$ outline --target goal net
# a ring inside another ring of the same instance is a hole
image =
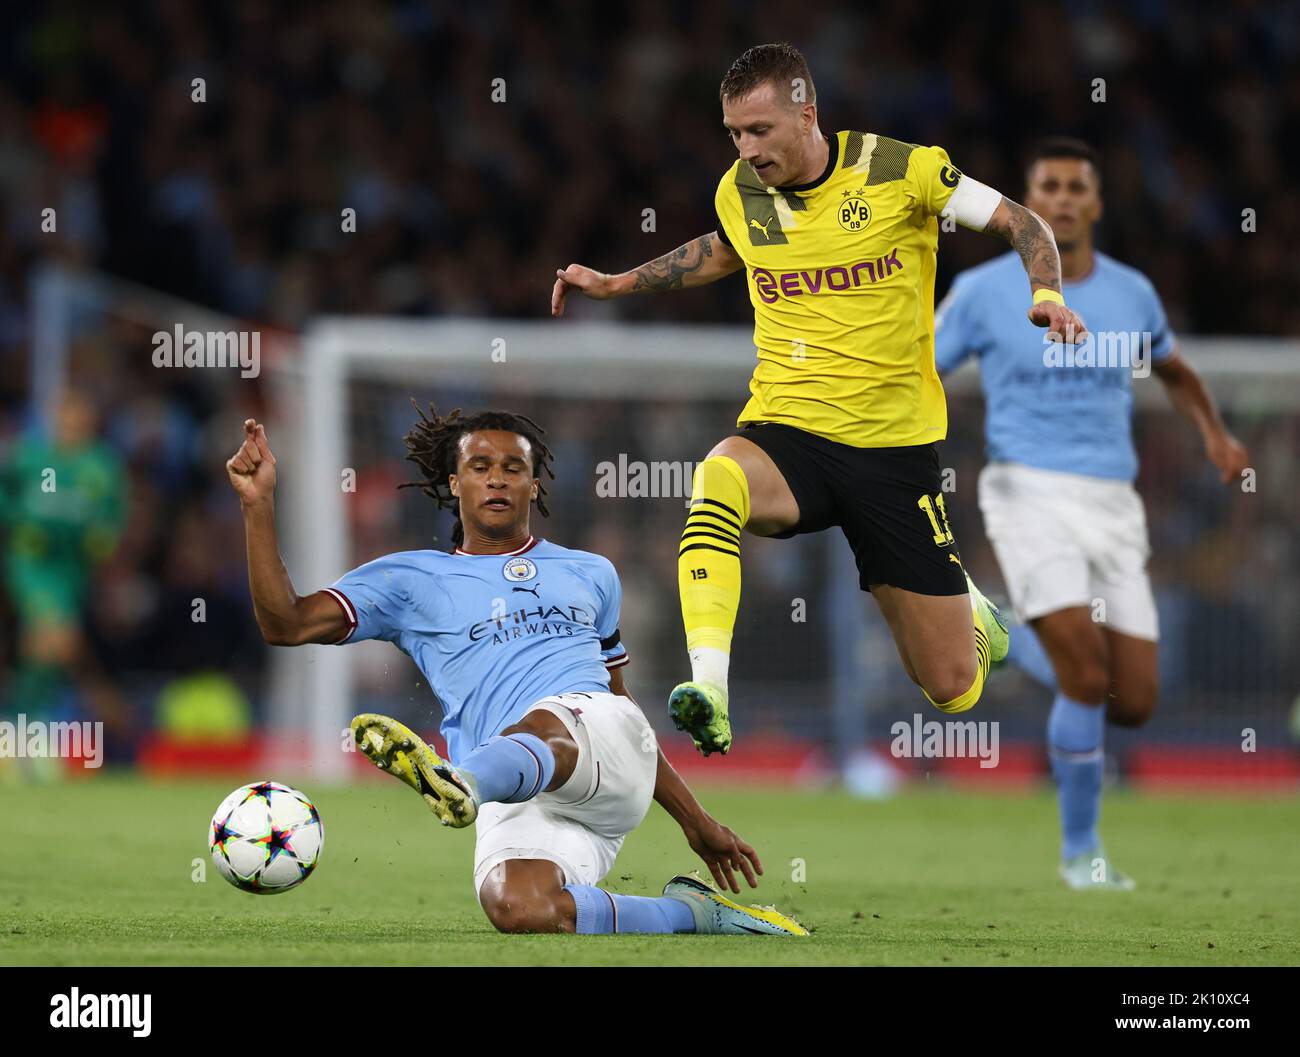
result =
[[[733,429],[754,361],[747,328],[551,321],[320,319],[304,338],[301,358],[274,371],[284,555],[300,591],[324,586],[358,563],[398,549],[449,547],[451,518],[415,489],[397,490],[417,472],[404,458],[403,436],[417,418],[411,400],[445,410],[501,407],[527,414],[547,430],[557,479],[547,482],[550,518],[534,517],[533,534],[610,557],[624,581],[623,636],[630,652],[627,684],[662,734],[669,730],[663,705],[670,687],[688,675],[677,597],[676,555],[694,464]],[[1293,704],[1300,689],[1297,503],[1293,460],[1300,449],[1300,353],[1294,343],[1205,339],[1184,342],[1184,353],[1206,379],[1251,455],[1249,480],[1220,485],[1191,426],[1173,412],[1156,378],[1137,381],[1137,436],[1153,551],[1150,568],[1161,616],[1161,699],[1155,719],[1142,731],[1107,734],[1120,768],[1200,782],[1294,774]],[[858,587],[852,557],[838,529],[781,542],[745,536],[743,593],[734,646],[731,682],[737,745],[781,742],[815,744],[829,761],[841,760],[866,742],[888,743],[894,722],[939,718],[905,677],[883,620]],[[313,766],[324,776],[339,776],[348,764],[338,749],[350,714],[382,710],[431,731],[441,716],[438,703],[413,663],[384,642],[276,651],[270,717],[277,728],[309,731]],[[946,505],[967,568],[994,598],[1006,594],[978,515],[975,484],[983,461],[982,402],[973,370],[949,378],[950,432],[940,456],[953,490]],[[990,679],[977,718],[999,721],[1004,760],[1017,747],[1040,759],[1050,694],[1010,668]]]

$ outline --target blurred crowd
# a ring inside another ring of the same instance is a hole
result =
[[[0,455],[34,424],[30,383],[32,279],[45,264],[110,273],[272,329],[297,330],[319,313],[544,317],[555,269],[576,260],[610,272],[648,260],[713,227],[712,190],[735,155],[721,128],[716,87],[731,60],[753,42],[788,39],[805,51],[817,86],[823,129],[856,128],[946,147],[957,166],[1018,198],[1024,149],[1041,134],[1079,134],[1102,150],[1106,210],[1098,246],[1151,275],[1178,332],[1298,335],[1300,210],[1290,207],[1287,174],[1300,171],[1300,20],[1292,3],[1059,2],[830,4],[817,0],[645,5],[344,1],[279,6],[248,0],[213,6],[172,0],[121,6],[57,0],[7,13],[0,130]],[[248,614],[240,524],[222,470],[245,416],[267,409],[261,381],[214,385],[206,372],[161,372],[149,366],[149,328],[103,314],[71,328],[73,384],[96,408],[98,433],[121,459],[131,498],[115,557],[97,568],[88,632],[108,666],[156,686],[180,670],[224,669],[256,696],[265,657]],[[590,465],[624,450],[644,458],[698,459],[736,410],[714,407],[706,437],[679,408],[617,404],[567,417],[556,447],[578,472],[561,476],[566,542],[607,552],[656,604],[642,609],[652,656],[676,656],[672,565],[681,511],[665,501],[651,520],[616,501],[593,518]],[[1266,583],[1295,551],[1275,542],[1280,507],[1256,503],[1248,514],[1204,496],[1194,450],[1166,454],[1158,435],[1143,450],[1163,467],[1148,495],[1157,548],[1170,546],[1155,568],[1169,588],[1196,578],[1204,596],[1250,608],[1241,580],[1202,560],[1209,539],[1254,532],[1256,583]],[[743,283],[730,281],[688,294],[574,306],[577,314],[702,322],[748,322]],[[745,590],[783,602],[820,551],[765,549]],[[943,237],[938,294],[956,272],[1000,250],[993,241],[962,231]],[[379,516],[373,540],[359,524],[360,559],[396,545]],[[391,446],[366,469],[379,482],[406,478]],[[1296,442],[1294,421],[1247,436],[1270,449]],[[779,656],[757,637],[751,644],[753,670],[778,675]],[[185,634],[193,597],[209,599],[206,636]],[[16,650],[12,618],[0,638],[0,671]],[[1187,634],[1214,637],[1194,605]],[[660,454],[668,436],[680,440],[681,453]]]
[[[1300,333],[1290,307],[1300,289],[1290,250],[1300,238],[1300,214],[1288,206],[1288,175],[1300,169],[1300,15],[1290,2],[1219,4],[1060,2],[830,4],[821,0],[621,5],[335,1],[287,6],[244,0],[218,6],[168,0],[123,7],[65,0],[8,13],[6,84],[0,96],[6,222],[1,237],[6,314],[21,313],[22,267],[50,249],[37,221],[40,207],[57,207],[63,253],[230,313],[296,328],[316,312],[482,314],[533,317],[544,313],[555,268],[575,259],[611,271],[644,261],[714,226],[712,191],[735,155],[722,130],[716,89],[730,61],[752,43],[788,38],[805,50],[817,87],[823,129],[856,128],[945,147],[961,169],[1019,198],[1024,149],[1041,134],[1072,133],[1094,142],[1103,153],[1107,211],[1100,246],[1153,276],[1178,330],[1205,333]],[[611,312],[657,318],[742,319],[743,289],[729,284],[683,299],[622,301]],[[963,232],[942,253],[940,282],[998,247]],[[355,209],[356,232],[343,231],[342,210]],[[654,231],[644,231],[644,209],[655,210]]]

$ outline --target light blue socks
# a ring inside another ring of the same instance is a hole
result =
[[[1051,709],[1048,725],[1049,758],[1058,789],[1058,801],[1062,831],[1062,859],[1069,859],[1099,847],[1098,823],[1100,810],[1103,764],[1103,740],[1106,706],[1083,704],[1058,693]]]
[[[1034,630],[1028,624],[1016,624],[1009,628],[1009,648],[1007,660],[1046,687],[1054,692],[1059,688],[1052,663]]]
[[[455,765],[458,772],[471,783],[477,804],[488,802],[520,803],[528,800],[545,790],[554,775],[555,767],[554,755],[544,741],[530,733],[516,733],[492,737],[474,749]]]
[[[566,884],[565,889],[573,897],[577,910],[577,934],[603,934],[620,933],[665,934],[695,932],[694,914],[690,906],[682,900],[670,897],[649,897],[617,895],[594,886]]]

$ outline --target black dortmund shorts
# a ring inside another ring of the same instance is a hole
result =
[[[897,447],[859,448],[834,442],[791,426],[774,423],[750,423],[734,434],[758,445],[769,455],[787,482],[800,509],[800,524],[777,538],[816,532],[839,525],[854,552],[862,589],[869,591],[872,584],[883,584],[926,595],[954,595],[968,592],[954,537],[948,523],[935,444]]]

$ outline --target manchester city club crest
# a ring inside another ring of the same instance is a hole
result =
[[[508,559],[504,566],[502,571],[505,579],[512,582],[521,582],[531,580],[537,576],[537,568],[534,562],[526,557],[519,556]]]

